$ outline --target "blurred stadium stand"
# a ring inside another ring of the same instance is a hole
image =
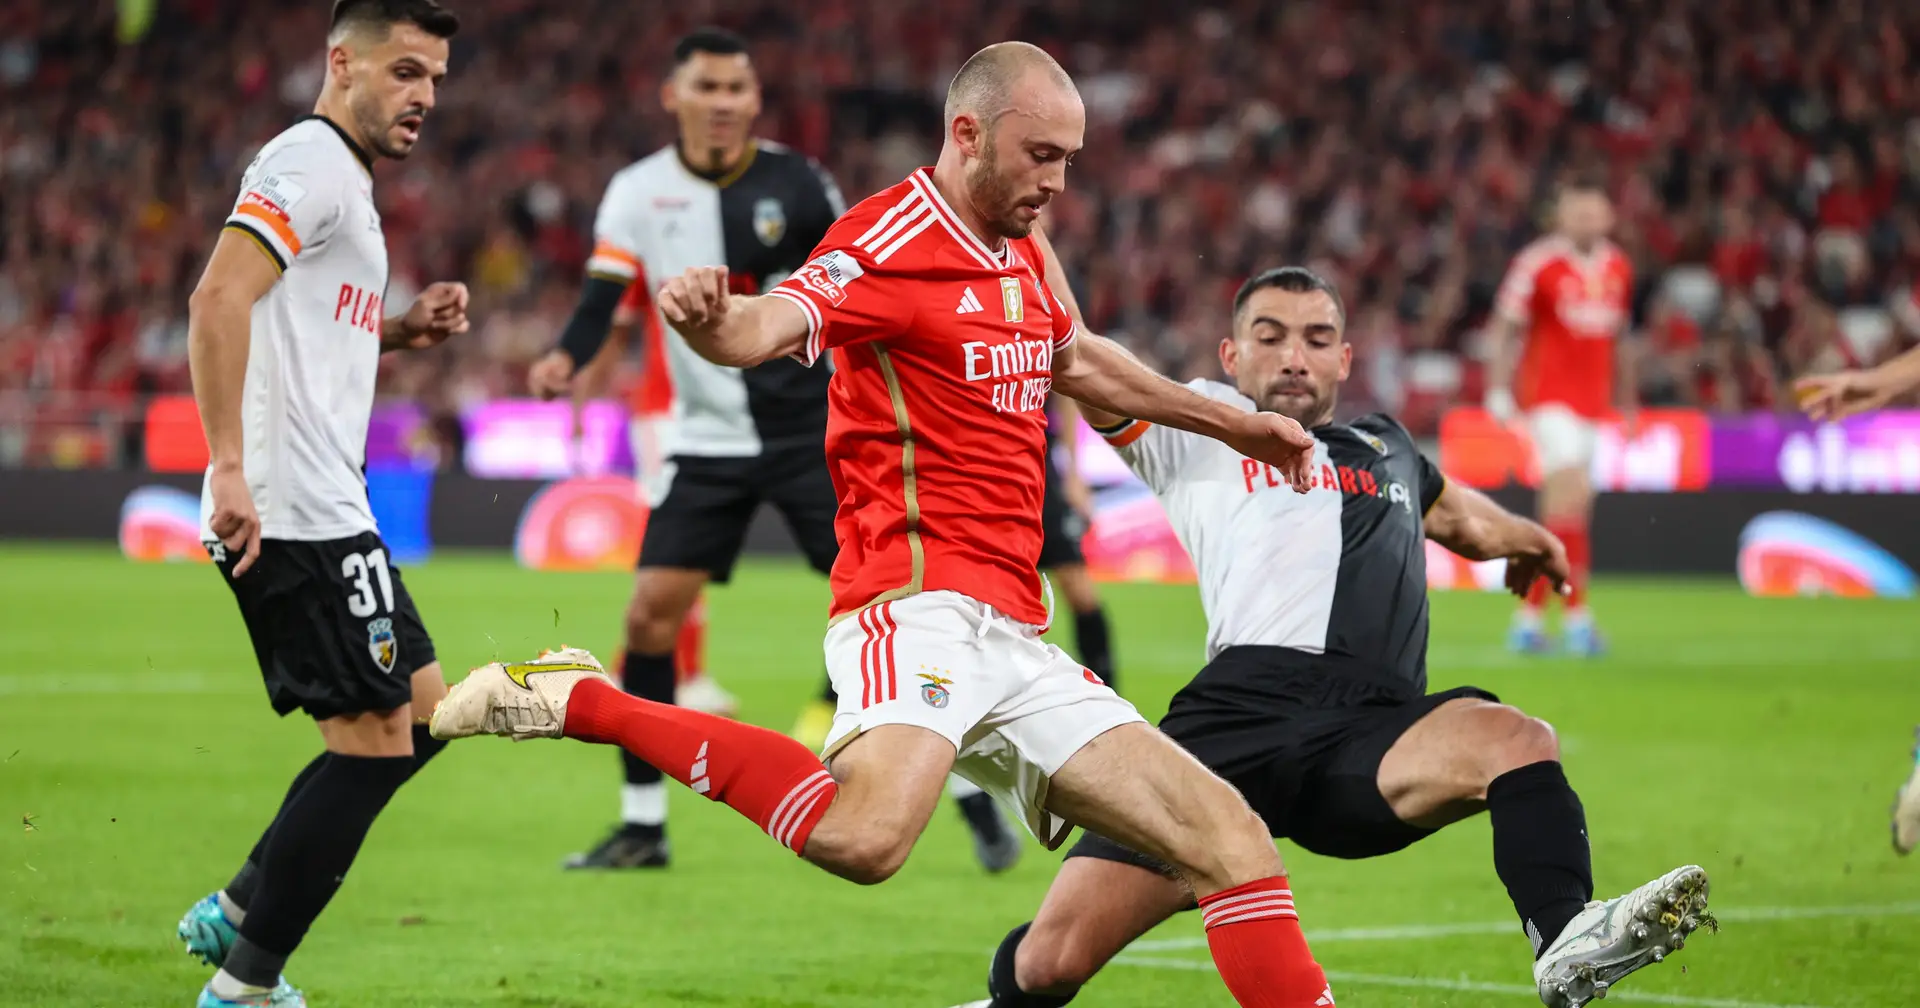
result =
[[[464,22],[449,79],[415,156],[380,168],[377,187],[394,263],[389,303],[405,304],[419,283],[457,277],[474,286],[476,331],[429,354],[389,355],[382,390],[444,418],[475,402],[522,393],[524,366],[553,341],[572,303],[601,189],[614,170],[671,139],[656,97],[673,37],[702,21],[747,33],[767,92],[761,132],[822,159],[856,200],[934,158],[943,86],[964,57],[986,42],[1015,37],[1045,45],[1076,75],[1090,111],[1087,144],[1048,220],[1093,324],[1176,376],[1210,374],[1230,290],[1255,267],[1303,261],[1334,275],[1348,295],[1357,360],[1349,406],[1393,409],[1430,434],[1447,404],[1479,400],[1479,333],[1508,258],[1533,235],[1552,182],[1573,167],[1604,170],[1622,215],[1618,238],[1640,268],[1634,321],[1646,347],[1645,400],[1724,411],[1780,409],[1782,380],[1801,372],[1879,361],[1920,336],[1920,4],[1798,0],[1409,2],[1373,5],[1238,0],[1189,8],[1083,0],[982,5],[970,0],[818,0],[808,3],[454,0]],[[184,304],[246,163],[259,145],[310,106],[321,78],[322,0],[159,0],[145,24],[98,0],[9,0],[0,6],[0,465],[138,466],[147,396],[187,388]]]

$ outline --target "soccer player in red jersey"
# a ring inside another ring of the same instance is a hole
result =
[[[1564,542],[1573,567],[1562,625],[1564,647],[1571,653],[1597,657],[1604,649],[1585,603],[1591,558],[1590,521],[1593,495],[1590,476],[1599,422],[1611,414],[1616,398],[1630,422],[1636,400],[1628,344],[1617,337],[1628,319],[1633,277],[1630,261],[1608,238],[1614,215],[1604,188],[1589,179],[1564,182],[1556,200],[1556,232],[1529,244],[1515,259],[1497,293],[1486,407],[1503,424],[1524,418],[1542,476],[1537,505],[1539,519]],[[1518,652],[1543,652],[1549,647],[1542,623],[1549,587],[1539,580],[1516,613],[1509,643]],[[1616,353],[1621,369],[1615,382]]]
[[[1853,370],[1801,378],[1795,384],[1796,399],[1803,410],[1815,420],[1834,422],[1853,415],[1883,408],[1894,400],[1920,391],[1920,348],[1914,348],[1871,369]],[[1920,730],[1916,731],[1913,767],[1907,780],[1899,789],[1892,812],[1892,842],[1897,853],[1907,855],[1920,845]]]
[[[790,353],[811,364],[834,354],[826,450],[840,502],[827,663],[841,699],[823,765],[809,750],[781,734],[625,695],[579,650],[476,670],[435,713],[436,735],[563,736],[620,745],[712,799],[725,802],[811,862],[858,883],[878,883],[897,871],[937,805],[950,768],[1002,798],[1050,849],[1081,824],[1173,864],[1204,907],[1210,947],[1225,983],[1242,1006],[1306,1008],[1334,1000],[1306,944],[1278,854],[1260,822],[1237,792],[1143,721],[1131,705],[1040,636],[1050,612],[1039,573],[1046,411],[1052,389],[1100,409],[1214,437],[1306,489],[1311,440],[1295,421],[1214,401],[1150,372],[1110,341],[1079,331],[1054,295],[1030,232],[1082,144],[1085,111],[1069,76],[1037,47],[1005,42],[976,53],[953,79],[946,105],[947,136],[938,163],[855,207],[832,227],[809,263],[765,296],[728,295],[725,269],[697,267],[661,290],[662,313],[696,350],[717,363],[746,367]]]

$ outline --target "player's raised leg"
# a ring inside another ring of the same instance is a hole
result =
[[[561,737],[620,746],[707,798],[729,805],[783,845],[832,873],[866,885],[882,881],[898,870],[937,805],[955,753],[951,740],[915,725],[879,725],[867,731],[836,755],[831,775],[812,751],[787,736],[760,727],[628,695],[616,688],[589,653],[569,648],[528,662],[481,667],[453,687],[433,719],[434,734],[442,739],[492,733],[516,738]]]
[[[1592,902],[1593,882],[1585,813],[1564,772],[1552,728],[1512,707],[1486,700],[1454,699],[1438,707],[1407,730],[1388,750],[1378,769],[1379,790],[1401,821],[1433,830],[1486,808],[1492,819],[1495,870],[1507,888],[1536,956],[1534,974],[1543,1002],[1556,1008],[1584,1005],[1625,976],[1681,948],[1695,928],[1712,922],[1706,911],[1709,886],[1704,870],[1689,864],[1607,902]]]
[[[1335,1003],[1323,973],[1307,946],[1286,874],[1266,828],[1238,793],[1156,729],[1137,723],[1118,726],[1080,748],[1050,779],[1048,811],[1175,866],[1198,899],[1214,960],[1230,992],[1243,1008],[1308,1008]]]
[[[677,656],[680,634],[687,616],[708,580],[706,570],[644,565],[638,569],[624,624],[624,653],[620,668],[620,684],[629,694],[658,703],[675,704],[677,697]],[[629,752],[622,752],[621,821],[595,848],[569,856],[563,864],[568,868],[663,868],[669,863],[670,849],[666,834],[668,792],[660,770]]]

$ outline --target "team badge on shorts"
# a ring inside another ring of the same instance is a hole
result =
[[[774,198],[762,198],[755,203],[753,214],[753,228],[756,235],[764,245],[771,247],[778,244],[785,233],[787,222],[783,207],[779,200]]]
[[[369,651],[375,662],[384,672],[392,672],[397,658],[397,642],[393,630],[391,619],[382,617],[369,621],[368,630],[369,635],[368,644]]]
[[[947,708],[952,695],[947,688],[953,681],[929,673],[919,673],[919,677],[927,681],[921,685],[920,692],[922,699],[928,706],[938,709]]]

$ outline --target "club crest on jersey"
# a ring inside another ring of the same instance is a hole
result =
[[[787,221],[783,206],[778,199],[769,197],[758,200],[754,205],[752,221],[754,232],[764,245],[770,247],[777,245],[786,232]]]
[[[921,698],[928,706],[938,709],[944,709],[950,704],[951,694],[947,688],[953,681],[933,674],[919,673],[919,677],[926,681],[920,687]]]
[[[383,672],[392,672],[397,658],[397,643],[390,618],[383,617],[368,621],[368,648],[373,659]]]
[[[1357,436],[1375,450],[1378,455],[1385,456],[1389,454],[1389,449],[1384,441],[1371,433],[1355,430]]]
[[[1004,315],[1007,322],[1016,323],[1023,321],[1025,298],[1018,277],[1001,277],[1000,282],[1003,298]]]

